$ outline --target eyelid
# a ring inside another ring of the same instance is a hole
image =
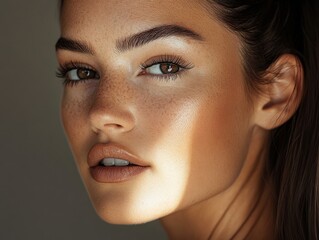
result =
[[[171,63],[176,64],[185,69],[189,69],[195,67],[189,62],[188,62],[181,57],[179,56],[170,55],[166,54],[167,55],[161,55],[153,57],[145,61],[144,63],[140,64],[141,68],[144,69],[152,66],[156,64],[165,63]]]
[[[59,65],[58,72],[59,75],[65,74],[69,71],[76,69],[86,69],[91,70],[97,72],[97,70],[96,70],[92,67],[90,65],[79,62],[75,62],[71,61],[72,62],[69,62],[62,64]]]

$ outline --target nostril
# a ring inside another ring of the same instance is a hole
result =
[[[106,131],[110,131],[114,130],[117,131],[121,131],[123,129],[124,131],[125,127],[123,125],[114,123],[108,123],[104,124],[102,131],[104,128],[105,130]]]
[[[99,126],[93,125],[91,128],[94,133],[101,136],[105,136],[109,137],[117,133],[121,133],[126,131],[124,126],[123,126],[120,124],[113,124],[108,123],[108,124],[101,125]]]

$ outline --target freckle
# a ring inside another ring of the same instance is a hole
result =
[[[69,115],[75,116],[79,116],[79,109],[81,109],[80,106],[81,106],[80,101],[76,100],[78,101],[70,101],[63,106],[63,111]]]
[[[112,98],[112,102],[116,103],[114,104],[129,102],[132,98],[134,95],[134,90],[132,86],[127,79],[120,74],[110,72],[112,73],[108,73],[108,77],[101,79],[101,82],[98,90],[96,94],[97,99],[98,98]]]
[[[149,93],[141,100],[143,108],[141,111],[145,113],[149,118],[154,118],[154,122],[156,122],[156,126],[159,128],[163,125],[164,125],[171,119],[176,117],[174,109],[175,109],[177,104],[175,100],[174,96],[170,96],[164,93],[161,93],[154,97],[154,93]],[[161,120],[165,119],[165,121]]]

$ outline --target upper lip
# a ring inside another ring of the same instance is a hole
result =
[[[147,166],[143,161],[139,159],[119,145],[98,143],[93,146],[90,151],[89,151],[87,160],[89,167],[94,167],[100,164],[100,161],[104,159],[105,158],[116,158],[126,160],[130,162],[132,164],[143,166]]]

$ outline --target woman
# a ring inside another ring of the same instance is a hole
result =
[[[137,224],[159,218],[171,239],[318,239],[318,156],[319,136],[318,125],[319,63],[318,3],[314,1],[261,1],[177,0],[101,1],[68,0],[61,3],[61,36],[56,45],[58,60],[60,64],[58,76],[63,78],[65,86],[61,110],[64,127],[80,173],[94,207],[101,218],[110,223],[119,224]]]

